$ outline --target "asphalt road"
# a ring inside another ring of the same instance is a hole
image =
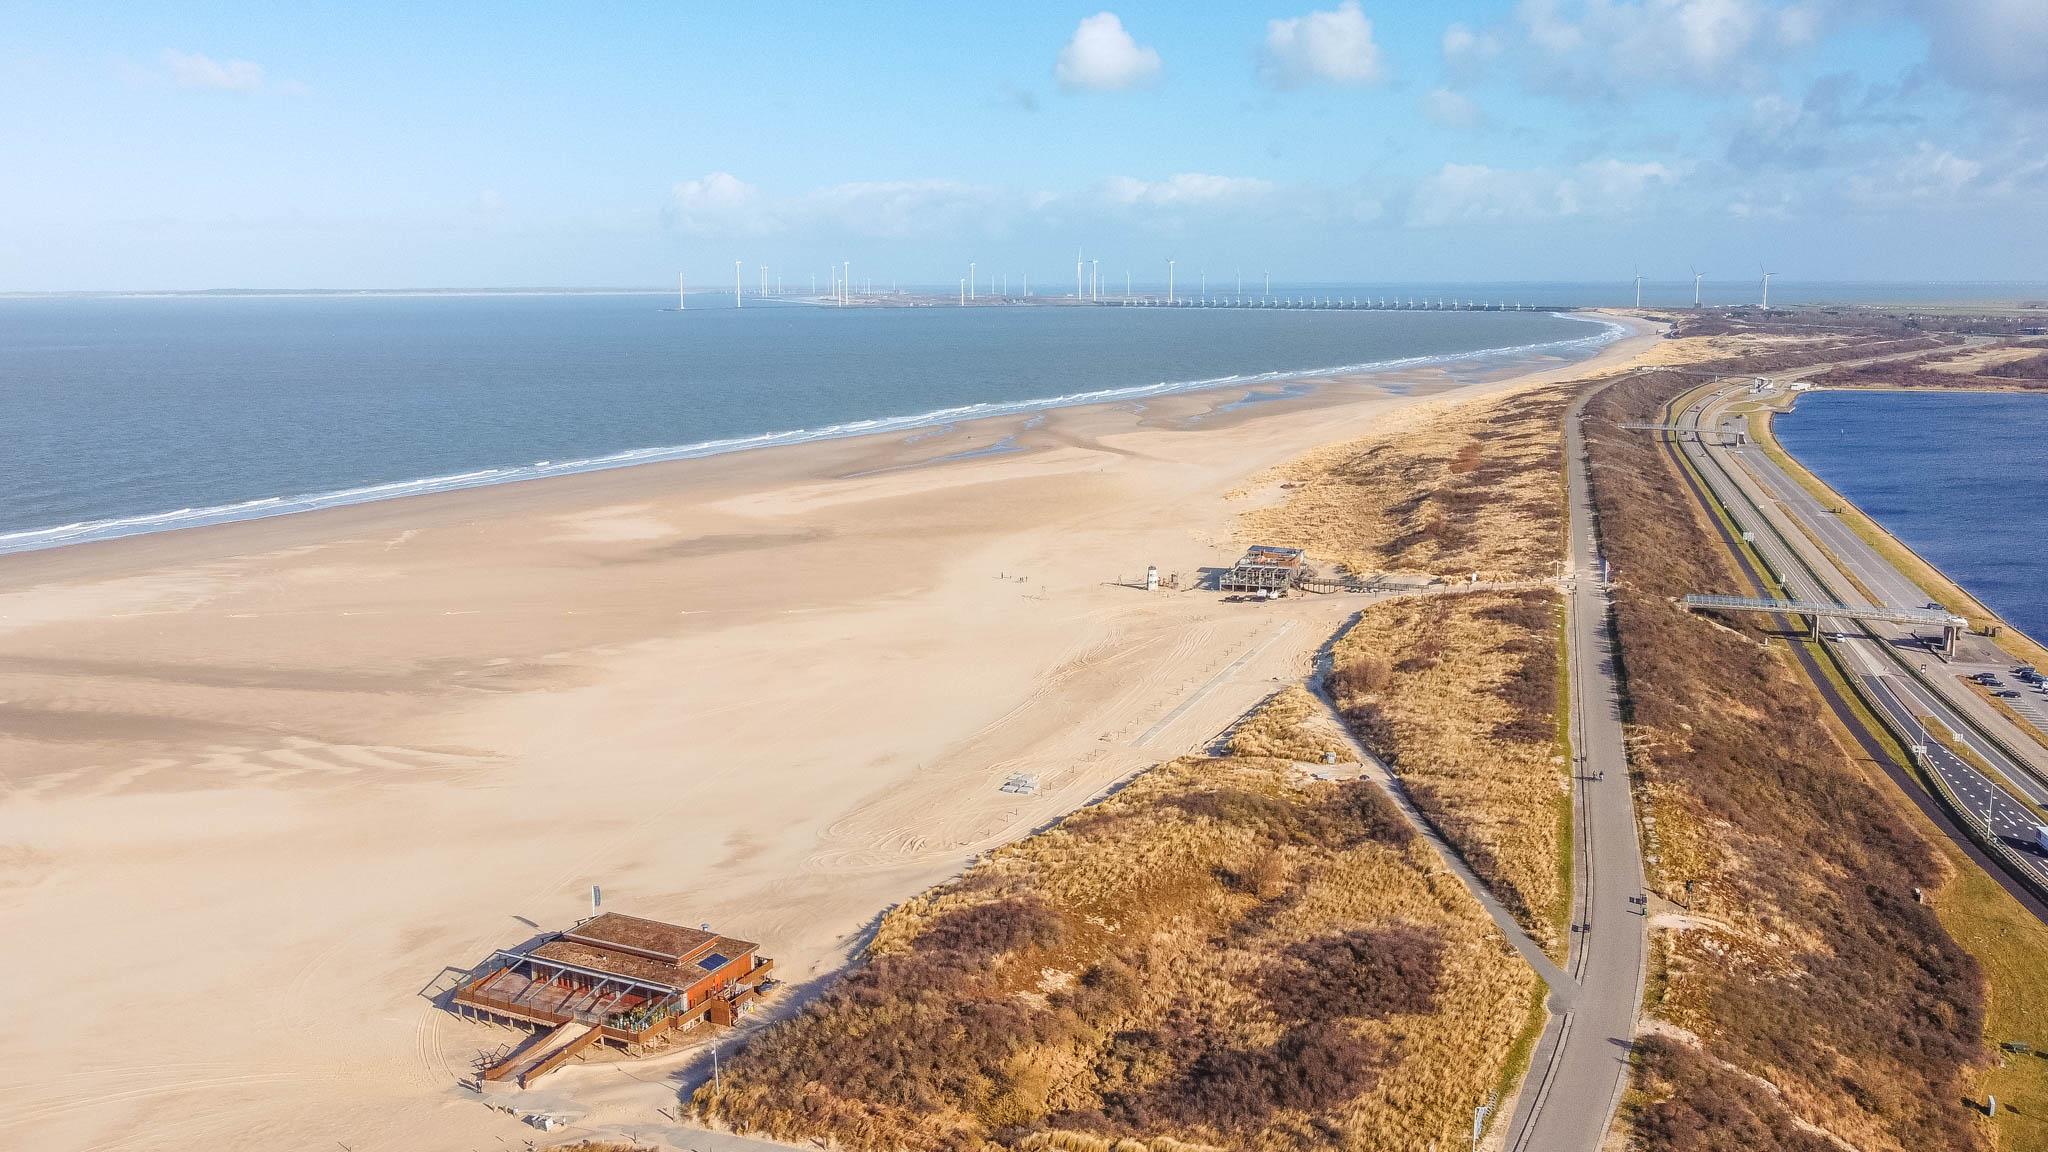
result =
[[[1647,941],[1644,875],[1626,759],[1607,590],[1600,578],[1600,555],[1579,422],[1585,396],[1566,416],[1565,428],[1572,582],[1567,594],[1574,808],[1574,928],[1566,969],[1575,989],[1569,1000],[1553,993],[1550,1020],[1539,1042],[1507,1135],[1508,1152],[1596,1152],[1612,1124],[1626,1080],[1644,983]]]
[[[1873,623],[1836,642],[1872,704],[1929,749],[1928,765],[1970,809],[1988,822],[2039,879],[2048,883],[2048,861],[2031,848],[2034,814],[2007,789],[2007,784],[2032,797],[2048,798],[2048,788],[2026,766],[1992,742],[1972,737],[1973,725],[1943,691],[1934,690],[1901,667],[1901,660],[1921,664],[1934,659],[1910,629]],[[1845,535],[1861,549],[1851,554],[1858,580],[1880,597],[1905,596],[1896,606],[1913,607],[1926,603],[1923,594],[1751,445],[1729,449],[1682,436],[1679,445],[1792,596],[1858,606],[1870,603],[1846,578],[1841,568],[1804,538],[1789,518],[1803,509],[1820,521],[1814,532],[1831,546]],[[1918,717],[1931,716],[1954,733],[2004,781],[1997,780],[1942,747],[1927,734]],[[1701,419],[1714,420],[1715,400],[1689,407],[1678,423],[1698,427]],[[1747,469],[1754,462],[1777,481],[1767,491]]]

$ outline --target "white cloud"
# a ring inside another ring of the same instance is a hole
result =
[[[1241,202],[1261,197],[1273,190],[1273,185],[1263,179],[1195,173],[1180,173],[1159,181],[1149,182],[1120,176],[1104,183],[1103,192],[1108,199],[1117,204],[1163,207],[1207,206]]]
[[[1555,179],[1538,171],[1497,169],[1484,165],[1446,163],[1434,174],[1420,181],[1411,198],[1409,223],[1419,226],[1434,226],[1462,220],[1513,217],[1532,218],[1556,214]]]
[[[1965,88],[2008,91],[2037,99],[2048,95],[2048,4],[2038,0],[1924,0],[1907,8],[1921,20],[1929,40],[1931,60],[1949,81]]]
[[[1984,171],[1984,165],[1922,140],[1911,153],[1879,164],[1851,178],[1848,185],[1851,198],[1864,204],[1886,206],[1910,202],[1950,204],[1969,191]]]
[[[1055,68],[1055,78],[1062,87],[1073,89],[1115,90],[1150,83],[1161,70],[1161,58],[1154,48],[1138,45],[1115,14],[1105,11],[1081,20],[1070,40],[1060,51]]]
[[[1422,111],[1430,122],[1440,127],[1455,129],[1468,129],[1476,127],[1482,122],[1483,116],[1477,104],[1468,95],[1446,88],[1438,88],[1430,91],[1422,98]]]
[[[776,214],[764,201],[759,189],[726,172],[719,171],[675,184],[672,190],[674,221],[686,231],[702,235],[754,234],[771,230],[777,225]]]
[[[816,190],[793,206],[794,213],[814,222],[827,223],[849,234],[894,239],[926,234],[952,234],[986,221],[1000,197],[988,189],[948,179],[843,183]]]
[[[1002,195],[989,189],[950,180],[861,181],[829,185],[791,196],[774,196],[722,170],[674,184],[669,219],[683,231],[705,236],[748,236],[820,228],[835,234],[894,239],[920,235],[955,234],[982,226],[1008,207]]]
[[[1345,0],[1334,10],[1312,12],[1304,16],[1269,21],[1261,70],[1268,82],[1284,89],[1320,81],[1343,85],[1362,85],[1376,82],[1384,78],[1379,49],[1373,38],[1373,27],[1356,0]]]
[[[262,67],[249,61],[235,59],[219,61],[202,54],[166,49],[161,57],[175,83],[180,87],[235,91],[252,91],[264,86],[265,75]]]
[[[1468,220],[1505,219],[1539,219],[1591,214],[1612,215],[1629,213],[1644,207],[1653,192],[1676,181],[1677,172],[1662,163],[1606,159],[1585,163],[1563,172],[1546,169],[1501,169],[1483,165],[1449,163],[1419,183],[1410,196],[1409,224],[1427,228]]]
[[[1804,47],[1818,41],[1824,30],[1824,14],[1819,3],[1796,3],[1778,11],[1776,15],[1776,38],[1779,43],[1789,48]]]
[[[1828,8],[1817,0],[1519,0],[1510,27],[1496,26],[1475,30],[1457,24],[1445,33],[1444,50],[1447,63],[1468,68],[1500,53],[1509,41],[1526,47],[1519,57],[1533,85],[1583,95],[1610,96],[1656,86],[1718,87],[1733,84],[1761,84],[1769,74],[1769,65],[1783,54],[1813,46],[1825,32]]]
[[[1461,73],[1475,71],[1499,56],[1503,50],[1499,32],[1493,28],[1475,29],[1462,23],[1454,23],[1446,28],[1442,38],[1442,52],[1448,66]]]
[[[1563,184],[1577,206],[1574,210],[1626,212],[1641,206],[1653,190],[1676,183],[1678,173],[1670,166],[1657,162],[1630,162],[1609,158],[1580,164]]]

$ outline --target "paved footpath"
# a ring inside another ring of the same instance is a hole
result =
[[[1574,808],[1574,931],[1566,969],[1575,986],[1568,998],[1552,994],[1550,1021],[1538,1045],[1507,1134],[1508,1152],[1596,1152],[1614,1118],[1626,1080],[1644,982],[1647,942],[1643,869],[1626,758],[1607,590],[1602,583],[1595,518],[1579,421],[1587,396],[1582,396],[1566,415],[1565,428],[1572,582],[1567,594]]]

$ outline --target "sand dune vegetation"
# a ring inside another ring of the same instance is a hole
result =
[[[1393,600],[1372,607],[1335,647],[1330,687],[1341,711],[1362,740],[1398,773],[1415,802],[1534,937],[1552,952],[1562,952],[1569,902],[1568,880],[1562,875],[1569,815],[1568,752],[1558,731],[1560,605],[1554,592],[1540,590]]]
[[[1230,732],[1226,745],[1229,755],[1240,757],[1271,757],[1311,763],[1323,761],[1327,757],[1347,759],[1352,755],[1341,739],[1324,725],[1322,710],[1302,685],[1290,685],[1274,695]]]
[[[1836,369],[1813,376],[1813,382],[1839,388],[1903,388],[1933,390],[2032,390],[2048,387],[2048,354],[2036,349],[1997,348],[1964,356],[1952,356],[1946,350],[1928,358]]]
[[[1564,765],[1569,753],[1557,728],[1559,605],[1554,593],[1486,593],[1386,602],[1370,608],[1332,651],[1331,691],[1354,732],[1397,771],[1417,803],[1537,940],[1561,951],[1570,895],[1563,872],[1569,797]],[[1279,505],[1246,514],[1244,532],[1340,558],[1355,571],[1403,569],[1515,579],[1551,576],[1563,550],[1562,421],[1576,382],[1522,391],[1434,412],[1412,426],[1314,454],[1284,472],[1289,494]]]
[[[1340,562],[1354,572],[1399,571],[1461,576],[1475,572],[1490,580],[1551,576],[1553,561],[1561,554],[1563,524],[1560,422],[1570,394],[1568,385],[1522,390],[1494,399],[1439,409],[1365,439],[1321,449],[1281,469],[1272,479],[1288,487],[1285,499],[1273,506],[1250,511],[1241,519],[1241,533],[1262,542],[1306,548],[1311,554]]]
[[[999,1146],[1072,1152],[1192,1152],[1196,1149],[1407,1149],[1454,1145],[1501,1073],[1534,991],[1534,978],[1372,782],[1315,780],[1286,757],[1236,756],[1180,759],[1140,775],[1112,796],[1040,834],[993,852],[959,879],[914,898],[885,916],[863,964],[794,1018],[766,1031],[729,1062],[720,1085],[699,1090],[692,1107],[704,1119],[785,1139],[829,1139],[846,1148],[975,1149]],[[1285,734],[1300,701],[1279,697],[1252,728],[1271,746],[1317,747],[1322,733]]]
[[[1638,1145],[1648,1150],[1844,1146],[1868,1151],[1983,1148],[1984,1136],[1962,1105],[1971,1073],[1984,1062],[1985,983],[1977,965],[1912,891],[1941,887],[1948,871],[1881,777],[1849,757],[1818,721],[1825,707],[1812,684],[1747,626],[1731,627],[1684,613],[1671,600],[1686,590],[1740,586],[1720,544],[1652,440],[1613,427],[1617,421],[1655,419],[1663,403],[1698,382],[1675,374],[1638,377],[1610,387],[1589,406],[1588,435],[1606,547],[1620,573],[1615,612],[1629,689],[1632,765],[1655,818],[1653,888],[1686,911],[1681,925],[1659,933],[1663,967],[1646,1010],[1694,1040],[1654,1040],[1642,1052],[1631,1120]]]

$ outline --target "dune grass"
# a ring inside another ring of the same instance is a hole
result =
[[[1289,685],[1276,694],[1232,730],[1227,743],[1228,754],[1239,757],[1271,757],[1318,764],[1331,755],[1337,760],[1350,760],[1354,755],[1341,739],[1323,726],[1321,709],[1301,685]]]
[[[1560,603],[1552,591],[1469,594],[1388,601],[1370,608],[1334,650],[1331,688],[1340,709],[1364,742],[1399,774],[1412,797],[1536,940],[1561,955],[1569,906],[1569,812],[1568,755],[1558,739]]]
[[[1551,576],[1553,561],[1562,554],[1563,510],[1557,479],[1561,474],[1561,421],[1570,391],[1557,385],[1436,409],[1368,438],[1319,450],[1281,469],[1272,479],[1290,486],[1283,502],[1247,512],[1240,521],[1241,535],[1267,543],[1305,548],[1313,555],[1338,561],[1354,572],[1399,571],[1462,577],[1475,572],[1490,580]]]
[[[1570,903],[1569,751],[1561,699],[1563,655],[1558,603],[1551,593],[1481,594],[1384,603],[1369,609],[1333,652],[1332,691],[1354,732],[1398,771],[1417,802],[1537,940],[1561,955]],[[1562,421],[1576,383],[1534,388],[1439,409],[1369,438],[1324,450],[1287,467],[1278,478],[1290,486],[1284,500],[1243,517],[1243,534],[1338,559],[1354,571],[1422,571],[1444,576],[1525,579],[1551,576],[1564,549]]]
[[[1010,1147],[1088,1152],[1186,1152],[1192,1148],[1389,1150],[1455,1146],[1509,1058],[1536,980],[1370,781],[1315,781],[1282,757],[1229,756],[1171,761],[1047,831],[991,853],[960,878],[909,901],[886,915],[862,965],[796,1017],[757,1036],[691,1104],[700,1117],[788,1140],[828,1139],[843,1147],[923,1150]],[[1265,737],[1287,745],[1294,702],[1279,698],[1265,706]]]

